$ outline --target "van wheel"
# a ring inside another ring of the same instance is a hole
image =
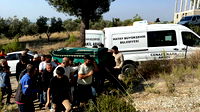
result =
[[[136,67],[132,64],[127,64],[123,66],[122,69],[121,73],[128,76],[129,75],[131,74],[132,76],[136,71]]]

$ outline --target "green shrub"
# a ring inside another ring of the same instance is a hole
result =
[[[132,102],[127,102],[123,99],[119,97],[110,95],[102,95],[98,97],[97,100],[97,105],[96,105],[91,101],[89,101],[89,107],[85,110],[88,112],[137,112],[137,111],[133,105]]]
[[[191,75],[192,71],[192,68],[190,67],[176,66],[178,67],[174,67],[171,74],[174,75],[175,80],[178,82],[184,82],[186,80],[187,76]]]
[[[195,70],[190,67],[178,66],[174,66],[171,72],[172,73],[166,73],[164,72],[159,74],[160,78],[164,79],[166,83],[167,88],[169,93],[171,93],[175,92],[175,87],[176,83],[183,82],[190,76],[195,75],[191,73],[193,72],[191,71]]]
[[[68,44],[72,43],[77,41],[77,38],[74,36],[76,35],[70,34],[70,36],[68,40],[67,41]]]
[[[200,51],[196,51],[196,52],[190,55],[188,59],[187,57],[186,63],[188,63],[185,65],[188,65],[192,68],[198,68],[198,66],[200,63]]]
[[[15,38],[14,41],[8,44],[2,46],[3,50],[4,48],[6,52],[10,52],[17,51],[21,50],[22,48],[17,38]]]
[[[136,74],[129,74],[125,75],[119,74],[123,76],[120,77],[124,77],[120,79],[122,80],[120,81],[124,87],[126,94],[130,94],[134,92],[135,92],[134,89],[136,87],[140,84],[142,79],[141,78],[141,77]]]
[[[7,37],[5,35],[1,33],[0,35],[0,39],[5,38]]]
[[[200,82],[200,66],[199,64],[197,68],[194,72],[194,77],[198,79]]]
[[[172,67],[171,64],[171,60],[153,60],[151,61],[143,62],[138,66],[137,70],[137,74],[145,78],[157,77],[157,74],[164,72],[168,72],[167,73],[171,72]]]
[[[153,60],[151,61],[143,62],[138,66],[137,70],[137,74],[144,77],[145,78],[158,77],[159,75],[157,74],[161,73],[166,72],[164,73],[168,73],[170,74],[171,72],[175,72],[174,73],[176,72],[171,70],[174,69],[172,70],[179,69],[185,69],[187,68],[194,69],[198,68],[198,66],[200,63],[200,51],[196,51],[196,52],[190,55],[185,59],[186,58],[181,59],[167,60]],[[180,70],[176,71],[179,72],[184,73]],[[174,68],[174,67],[178,67],[179,68]]]
[[[157,94],[160,94],[161,92],[152,86],[146,86],[145,89],[146,92]]]
[[[1,112],[18,112],[18,105],[17,104],[14,104],[10,105],[4,105],[2,109],[1,108]]]
[[[170,93],[174,93],[175,91],[175,85],[176,81],[175,81],[173,73],[172,75],[165,73],[160,73],[160,77],[165,80],[166,85],[168,93],[169,92]]]

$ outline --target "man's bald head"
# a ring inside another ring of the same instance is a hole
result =
[[[62,61],[62,64],[65,66],[69,66],[70,63],[70,59],[66,57],[64,57]]]

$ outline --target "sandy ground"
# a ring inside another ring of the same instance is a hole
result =
[[[144,85],[153,85],[151,88],[147,87],[145,88],[149,88],[143,91],[132,94],[131,96],[134,101],[135,105],[136,108],[142,112],[200,112],[200,85],[200,81],[196,79],[190,79],[184,82],[181,82],[175,85],[175,90],[173,93],[169,93],[167,90],[167,88],[165,82],[161,80],[156,80],[144,82]]]

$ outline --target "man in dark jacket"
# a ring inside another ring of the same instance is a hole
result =
[[[27,64],[29,63],[25,56],[21,56],[20,59],[21,60],[17,63],[16,68],[16,78],[18,82],[19,80],[19,76],[24,69],[26,69]]]
[[[45,102],[46,104],[47,100],[47,90],[49,86],[51,78],[53,77],[53,68],[51,64],[49,63],[46,64],[46,69],[43,71],[42,76],[42,81],[41,82],[43,94],[44,102],[41,103],[44,103]]]
[[[19,112],[33,112],[35,111],[33,101],[34,93],[37,92],[33,89],[33,85],[32,78],[34,76],[34,72],[35,70],[33,66],[29,68],[27,68],[27,73],[23,76],[19,82],[19,86],[22,86],[17,88],[19,89],[20,87],[21,89],[21,98],[17,98],[18,95],[16,95],[16,103],[18,104]]]

